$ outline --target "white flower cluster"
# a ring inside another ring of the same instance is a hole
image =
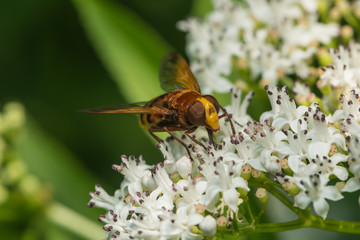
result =
[[[203,21],[192,17],[178,24],[179,29],[188,32],[188,38],[187,51],[191,61],[190,65],[205,93],[218,92],[227,92],[233,86],[227,78],[233,70],[245,65],[251,70],[251,81],[259,78],[271,86],[276,86],[280,77],[286,74],[296,74],[303,79],[310,75],[307,63],[314,54],[318,43],[328,44],[331,39],[339,34],[339,27],[335,24],[326,24],[318,22],[318,0],[277,0],[273,1],[261,0],[247,0],[243,3],[230,0],[213,0],[214,10],[207,15]]]
[[[246,198],[247,193],[250,189],[247,184],[265,173],[267,178],[282,184],[283,188],[295,196],[294,205],[304,210],[311,202],[316,213],[325,219],[329,210],[329,205],[325,199],[336,201],[342,198],[341,191],[355,191],[360,189],[360,154],[359,95],[353,91],[349,100],[342,99],[342,109],[332,116],[328,116],[321,112],[316,102],[309,107],[303,106],[297,107],[293,99],[289,98],[286,88],[266,88],[272,107],[271,111],[263,113],[259,122],[251,120],[245,111],[251,98],[252,94],[247,95],[241,104],[240,90],[233,91],[232,105],[228,107],[236,130],[236,135],[232,135],[228,119],[221,119],[220,125],[222,132],[215,137],[215,147],[207,141],[206,130],[199,128],[193,136],[205,145],[206,150],[183,135],[182,139],[191,151],[192,159],[188,157],[185,149],[176,141],[170,138],[158,145],[164,156],[164,161],[154,166],[148,166],[142,158],[122,156],[122,164],[112,166],[117,171],[124,175],[124,180],[113,196],[109,196],[98,184],[88,205],[107,209],[106,215],[100,216],[99,220],[107,224],[104,227],[110,237],[122,239],[201,239],[215,235],[219,226],[230,226],[233,219],[239,221],[243,219],[239,209]],[[345,166],[349,160],[351,174],[350,179]],[[330,177],[337,180],[338,184],[330,183]],[[345,154],[349,151],[350,155]]]
[[[360,87],[360,44],[350,40],[349,47],[346,48],[342,46],[340,46],[339,50],[333,49],[329,50],[333,61],[333,65],[330,65],[323,69],[324,72],[321,77],[321,81],[318,82],[318,87],[322,88],[329,85],[344,93],[348,93],[352,89]]]

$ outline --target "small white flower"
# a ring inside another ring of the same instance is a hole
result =
[[[316,165],[320,174],[329,176],[332,174],[336,176],[339,179],[343,181],[348,178],[348,174],[347,170],[343,167],[338,165],[338,163],[347,161],[348,157],[345,155],[340,153],[336,153],[330,157],[328,155],[330,150],[330,146],[325,143],[318,142],[314,143],[310,143],[308,153],[310,162]]]
[[[354,192],[360,189],[360,145],[359,138],[355,137],[351,139],[349,144],[350,160],[351,166],[350,164],[349,170],[355,175],[347,181],[346,184],[342,190],[344,192]],[[360,204],[360,196],[359,198],[359,206]]]
[[[186,206],[188,207],[182,207],[177,210],[176,212],[177,213],[172,215],[172,218],[168,223],[165,229],[164,228],[166,235],[163,235],[167,238],[165,239],[179,239],[180,236],[182,238],[180,239],[189,240],[194,240],[203,239],[203,236],[191,232],[191,227],[200,224],[204,221],[204,217],[200,214],[194,212],[192,207],[190,206]]]
[[[181,196],[182,197],[178,199],[176,203],[177,207],[180,208],[184,206],[190,205],[194,206],[198,204],[201,204],[205,206],[205,194],[204,196],[207,186],[208,182],[204,179],[193,179],[189,178],[188,180],[180,180],[177,184],[178,188],[177,189]]]
[[[252,155],[252,159],[248,162],[252,167],[262,171],[268,171],[274,173],[281,171],[281,161],[275,156],[273,154],[276,148],[285,137],[284,133],[280,131],[276,131],[274,127],[270,127],[266,124],[260,124],[258,123],[253,125],[254,127],[251,132],[251,138],[254,142],[252,151],[253,151]]]
[[[128,158],[124,155],[121,156],[122,161],[121,165],[119,165],[113,164],[113,169],[119,172],[124,175],[124,180],[121,185],[121,191],[123,196],[125,196],[126,190],[127,192],[129,187],[130,188],[134,191],[140,191],[142,187],[141,184],[142,184],[142,180],[144,176],[148,176],[151,172],[149,170],[151,166],[147,165],[144,160],[142,156],[141,156],[137,160],[133,155]],[[149,182],[150,186],[151,185],[153,184]]]
[[[233,166],[224,164],[223,160],[220,158],[212,163],[211,164],[213,167],[207,164],[200,165],[201,169],[206,169],[211,168],[213,172],[207,171],[207,173],[211,173],[211,175],[203,173],[207,177],[208,181],[206,192],[206,208],[211,212],[215,207],[215,205],[219,198],[219,193],[222,193],[223,200],[229,207],[233,212],[237,213],[238,206],[239,194],[237,190],[238,188],[242,188],[248,191],[250,190],[247,185],[245,181],[242,177],[238,176],[234,176]]]
[[[346,149],[345,138],[339,131],[339,130],[331,126],[328,121],[329,118],[325,114],[321,112],[319,107],[315,106],[310,108],[306,115],[308,115],[308,124],[309,132],[307,135],[308,139],[311,139],[312,143],[317,142],[327,143],[329,148],[331,144],[336,144],[343,149]]]
[[[315,98],[315,94],[312,92],[307,84],[303,84],[299,82],[301,81],[297,81],[296,80],[295,85],[292,89],[292,91],[295,95],[296,93],[296,102],[301,104],[305,102],[305,103],[309,102],[313,102],[313,101]]]
[[[325,219],[329,210],[329,206],[325,199],[336,201],[342,199],[343,197],[339,192],[335,186],[328,186],[327,184],[329,180],[328,178],[322,175],[314,174],[306,178],[302,177],[299,178],[295,177],[297,184],[302,190],[299,194],[295,196],[294,201],[295,199],[295,206],[305,209],[313,201],[313,206],[316,213]]]
[[[247,109],[252,98],[254,94],[253,92],[248,93],[242,101],[241,102],[242,93],[240,88],[236,88],[232,88],[231,93],[232,91],[232,97],[231,104],[228,108],[227,106],[227,111],[231,113],[233,122],[235,123],[235,128],[237,128],[244,125],[248,122],[252,120],[252,119],[247,113]]]
[[[152,172],[154,180],[161,190],[162,194],[170,196],[173,200],[174,199],[177,197],[177,192],[176,185],[170,178],[170,177],[164,168],[164,164],[161,162],[155,166],[152,170]]]
[[[267,87],[266,88],[271,105],[272,109],[273,110],[263,113],[260,118],[260,122],[262,122],[266,119],[272,119],[272,127],[273,125],[277,131],[288,126],[296,132],[297,128],[298,119],[302,118],[307,110],[307,106],[302,106],[296,107],[295,101],[291,98],[289,98],[288,91],[287,87],[279,88],[276,89]]]
[[[308,131],[306,129],[301,131],[301,125],[305,122],[302,120],[298,120],[297,134],[291,131],[283,130],[283,133],[287,136],[287,141],[282,141],[277,145],[276,150],[282,158],[288,157],[288,162],[289,166],[294,173],[298,174],[300,168],[306,166],[304,161],[307,157],[309,143],[306,136]]]
[[[358,91],[354,90],[350,91],[350,92],[348,97],[343,94],[341,94],[339,99],[341,105],[341,109],[336,110],[330,121],[332,122],[336,122],[342,120],[344,120],[350,116],[357,122],[359,122],[360,120],[360,111],[359,95]]]

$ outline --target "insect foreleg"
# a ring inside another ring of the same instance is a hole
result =
[[[153,132],[161,132],[157,130],[159,129],[150,129],[148,130],[150,134],[154,139],[160,143],[164,142],[163,141],[163,140],[154,134]]]
[[[191,139],[191,140],[199,145],[205,149],[206,152],[207,150],[207,149],[204,144],[203,144],[199,141],[191,136],[190,133],[194,132],[197,128],[198,127],[193,127],[195,128],[190,129],[186,131],[185,130],[185,135]]]
[[[173,130],[185,130],[183,129],[169,129],[166,127],[162,127],[164,128],[153,129],[149,129],[149,133],[159,142],[163,142],[163,140],[159,138],[159,137],[154,134],[154,132],[166,132],[170,135],[182,145],[186,150],[190,159],[193,161],[191,154],[187,145],[175,135],[170,131]]]
[[[207,130],[210,143],[215,147],[215,143],[213,137],[213,131],[210,129],[206,128],[206,130]]]
[[[226,116],[230,123],[233,135],[234,135],[236,134],[234,126],[232,121],[229,115],[225,109],[224,107],[220,106],[220,107],[223,112],[223,114],[219,116],[219,119]]]

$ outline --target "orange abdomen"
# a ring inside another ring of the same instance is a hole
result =
[[[174,91],[164,94],[153,99],[149,101],[146,105],[146,107],[150,107],[155,106],[162,108],[166,108],[174,111],[174,115],[148,114],[140,114],[140,124],[146,129],[163,128],[161,127],[168,126],[180,127],[184,128],[184,130],[192,128],[193,126],[188,120],[186,116],[188,109],[198,97],[202,96],[199,92],[191,90],[174,90]]]

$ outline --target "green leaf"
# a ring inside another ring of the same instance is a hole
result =
[[[162,57],[165,53],[169,52],[170,48],[151,27],[144,22],[137,16],[120,4],[109,0],[73,0],[74,5],[78,11],[89,38],[106,67],[116,82],[121,92],[129,101],[133,102],[149,100],[158,95],[162,92],[158,80],[158,71],[160,62]]]

